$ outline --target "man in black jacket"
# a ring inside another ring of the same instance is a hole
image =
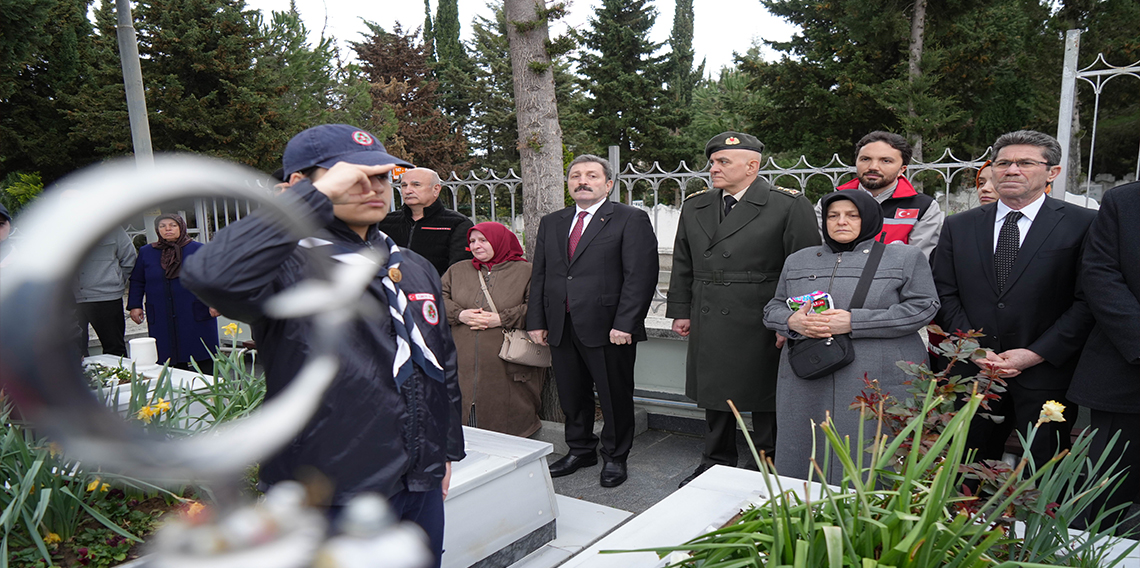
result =
[[[1127,472],[1123,483],[1106,502],[1110,507],[1137,500],[1140,492],[1140,231],[1140,183],[1131,183],[1105,192],[1099,212],[1088,233],[1080,276],[1086,290],[1093,290],[1087,300],[1096,323],[1080,357],[1068,395],[1071,400],[1091,410],[1091,427],[1097,430],[1091,446],[1092,460],[1108,452],[1106,463],[1110,464],[1119,459],[1118,469]],[[1107,442],[1118,433],[1120,437],[1110,451]],[[1113,515],[1116,520],[1123,518],[1126,510]]]
[[[467,250],[467,232],[473,225],[470,219],[455,211],[447,208],[438,200],[442,187],[441,179],[435,171],[425,168],[415,168],[401,175],[402,208],[389,214],[380,224],[380,230],[391,237],[399,246],[410,248],[431,262],[441,276],[454,263],[472,258],[472,254]]]
[[[296,200],[324,229],[299,243],[284,227],[258,212],[218,232],[209,244],[185,260],[181,276],[183,284],[210,305],[233,317],[250,323],[266,369],[267,397],[278,395],[301,367],[310,350],[312,325],[305,319],[274,320],[264,314],[265,301],[315,272],[314,264],[330,256],[345,263],[368,260],[356,252],[365,249],[388,254],[365,292],[365,299],[381,307],[352,323],[339,352],[340,368],[318,411],[292,443],[260,467],[260,482],[263,487],[316,472],[333,484],[332,517],[358,492],[377,492],[386,496],[398,516],[425,528],[439,567],[443,537],[443,500],[449,487],[450,462],[464,458],[455,350],[446,320],[441,320],[441,286],[433,266],[414,252],[396,247],[375,225],[387,214],[391,196],[389,173],[398,163],[370,133],[347,125],[322,125],[302,132],[288,143],[283,159],[288,186],[280,198]]]
[[[978,459],[1000,459],[1004,442],[1014,428],[1024,432],[1038,419],[1043,403],[1052,400],[1067,405],[1066,423],[1049,422],[1042,426],[1032,445],[1032,455],[1038,467],[1072,442],[1068,434],[1077,409],[1065,398],[1082,348],[1092,328],[1093,319],[1078,276],[1085,237],[1097,212],[1046,196],[1046,185],[1062,173],[1060,144],[1052,137],[1036,131],[1018,131],[1002,135],[994,144],[994,169],[1000,201],[947,217],[933,257],[933,275],[942,305],[934,321],[947,331],[979,330],[985,334],[978,342],[992,353],[977,363],[997,370],[1008,379],[1008,391],[994,404],[992,414],[1007,416],[1002,424],[977,419],[971,426],[968,446],[980,448]]]

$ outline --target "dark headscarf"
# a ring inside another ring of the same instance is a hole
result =
[[[467,235],[469,240],[473,231],[481,232],[493,249],[493,257],[485,263],[473,257],[472,262],[477,270],[485,267],[489,270],[495,265],[506,262],[524,260],[524,252],[515,234],[502,224],[495,222],[482,222],[469,229]]]
[[[0,204],[0,217],[2,217],[6,220],[10,222],[12,221],[11,215],[6,207],[2,204]]]
[[[176,214],[164,214],[154,220],[155,233],[160,235],[158,229],[160,221],[168,219],[174,221],[179,225],[180,237],[174,242],[167,241],[160,236],[157,242],[151,243],[152,247],[161,251],[160,265],[163,269],[166,279],[173,279],[179,277],[182,259],[182,248],[193,240],[188,235],[185,219]]]
[[[831,250],[835,252],[842,252],[854,250],[857,245],[873,238],[878,238],[883,229],[883,218],[881,206],[872,196],[861,189],[850,189],[848,190],[836,191],[824,196],[821,201],[823,238]],[[859,212],[861,220],[861,227],[860,232],[856,239],[848,243],[840,243],[834,240],[828,232],[827,227],[828,210],[831,204],[839,200],[847,200],[853,202]]]

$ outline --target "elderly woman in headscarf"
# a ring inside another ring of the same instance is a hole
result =
[[[211,351],[218,345],[217,312],[207,306],[182,286],[179,276],[183,260],[203,246],[189,237],[184,219],[177,214],[164,214],[154,220],[158,240],[141,248],[131,275],[127,307],[131,319],[136,323],[142,323],[145,314],[149,336],[155,338],[160,363],[170,362],[171,366],[190,370],[193,359],[205,374],[212,372]]]
[[[804,380],[794,373],[788,360],[788,345],[782,350],[777,387],[777,437],[776,468],[781,474],[805,478],[809,472],[812,446],[812,421],[820,425],[829,412],[841,436],[850,435],[854,446],[861,426],[867,428],[865,440],[872,440],[875,423],[860,424],[859,411],[848,408],[861,391],[868,390],[862,378],[877,380],[882,390],[899,397],[906,395],[903,382],[910,379],[896,364],[900,361],[924,363],[928,354],[918,331],[930,322],[940,305],[928,261],[918,247],[897,243],[886,245],[861,309],[848,309],[874,241],[883,233],[883,219],[880,206],[869,193],[851,190],[830,193],[822,199],[824,245],[800,250],[787,258],[773,299],[765,306],[764,325],[794,342],[806,338],[823,338],[849,333],[855,355],[852,363],[816,380]],[[831,294],[832,308],[817,314],[805,308],[793,311],[785,300],[820,291]],[[840,483],[843,473],[838,461],[832,456],[826,482]],[[815,456],[822,467],[824,455]]]
[[[498,357],[504,339],[503,331],[514,328],[525,329],[532,265],[525,260],[523,250],[517,238],[507,227],[495,222],[483,222],[468,230],[469,248],[474,257],[471,261],[455,263],[442,275],[442,289],[447,316],[458,353],[459,380],[462,394],[464,424],[480,428],[523,437],[531,435],[541,427],[539,416],[542,369],[508,362]]]

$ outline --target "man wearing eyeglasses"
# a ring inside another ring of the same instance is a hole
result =
[[[1038,418],[1043,403],[1052,399],[1066,405],[1066,423],[1047,422],[1035,438],[1031,450],[1035,463],[1040,467],[1061,448],[1070,446],[1069,427],[1076,416],[1076,407],[1065,398],[1082,348],[1093,326],[1093,318],[1078,279],[1085,236],[1097,212],[1046,196],[1046,186],[1062,173],[1060,144],[1053,137],[1039,132],[1024,130],[1003,134],[994,144],[993,168],[999,201],[947,217],[933,259],[933,274],[942,305],[934,321],[948,332],[977,330],[986,334],[978,340],[989,352],[985,358],[974,360],[977,365],[994,369],[1008,381],[1008,391],[991,404],[991,414],[1006,417],[1000,424],[978,418],[971,426],[969,445],[979,449],[978,459],[1000,459],[1005,441],[1015,427],[1024,433]],[[972,370],[961,369],[963,376]]]

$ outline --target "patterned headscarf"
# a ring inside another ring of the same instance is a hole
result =
[[[495,222],[482,222],[468,230],[467,236],[469,241],[472,231],[478,231],[482,233],[492,248],[493,252],[492,258],[485,262],[473,258],[472,262],[477,270],[485,267],[489,270],[495,265],[506,262],[524,260],[524,252],[518,239],[515,234],[502,224]]]
[[[159,234],[158,228],[161,221],[167,219],[175,221],[179,225],[180,235],[176,241],[171,242],[159,237],[157,242],[151,243],[152,247],[161,251],[160,265],[163,269],[166,279],[173,279],[179,277],[182,260],[182,248],[193,241],[188,234],[185,220],[178,214],[164,214],[154,220],[155,232]]]

